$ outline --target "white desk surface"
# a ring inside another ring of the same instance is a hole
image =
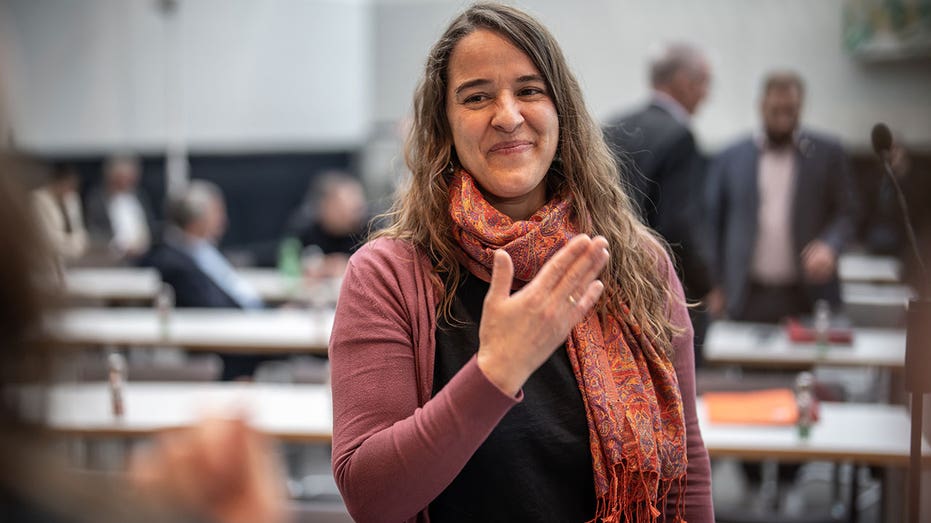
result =
[[[332,435],[331,399],[326,385],[290,385],[218,382],[202,383],[145,383],[128,382],[124,388],[125,415],[119,419],[112,414],[109,388],[106,383],[61,384],[52,387],[49,392],[47,423],[52,430],[61,434],[89,437],[134,437],[147,436],[161,430],[187,425],[205,415],[229,415],[245,411],[256,429],[283,440],[309,442],[329,442]],[[814,425],[809,440],[799,440],[795,426],[760,426],[710,423],[700,398],[698,404],[699,421],[706,447],[712,456],[738,456],[746,459],[819,460],[849,460],[868,465],[904,466],[908,463],[909,443],[909,419],[904,407],[878,404],[821,403],[821,419]],[[931,448],[924,440],[925,463],[931,463]]]
[[[113,415],[108,384],[98,383],[65,384],[53,386],[49,393],[47,423],[53,431],[66,435],[90,437],[138,437],[151,435],[161,430],[189,425],[205,415],[228,416],[244,413],[256,429],[280,440],[313,443],[329,443],[332,435],[331,399],[326,385],[261,384],[226,382],[190,383],[130,382],[124,386],[125,416],[118,418]]]
[[[776,325],[723,321],[716,321],[711,324],[705,339],[704,356],[707,361],[717,363],[728,363],[752,366],[773,367],[795,367],[819,364],[839,366],[867,366],[899,368],[904,366],[906,337],[904,329],[870,328],[855,327],[852,345],[831,345],[824,355],[820,355],[815,343],[794,343],[790,341],[782,325]]]
[[[155,269],[136,267],[108,267],[106,268],[72,268],[67,270],[65,275],[66,291],[70,297],[106,301],[153,301],[161,285],[159,273]],[[335,303],[340,283],[340,279],[326,279],[309,286],[304,280],[290,281],[279,273],[276,269],[264,268],[243,268],[236,271],[257,291],[264,301],[271,303],[282,303],[292,301],[326,303]]]
[[[841,286],[841,292],[845,315],[851,320],[854,325],[867,326],[903,327],[906,322],[906,313],[909,300],[915,296],[914,292],[909,286],[898,284],[884,284],[857,282],[844,282]]]
[[[110,267],[106,268],[72,268],[67,270],[65,274],[65,288],[68,295],[77,298],[108,301],[152,301],[159,290],[161,282],[158,271],[151,268],[125,267]]]
[[[49,329],[56,343],[71,346],[155,347],[162,346],[180,347],[190,350],[254,353],[326,353],[334,316],[333,309],[272,309],[249,311],[234,309],[176,309],[171,312],[167,330],[164,334],[156,310],[149,308],[77,308],[65,310],[49,319]]]
[[[341,282],[341,278],[334,278],[320,279],[310,283],[304,279],[290,280],[275,269],[265,268],[241,268],[236,271],[254,288],[264,301],[271,303],[282,303],[294,301],[304,303],[329,304],[335,304]]]
[[[877,306],[885,306],[904,309],[910,299],[915,296],[915,292],[907,285],[897,284],[883,284],[860,282],[848,282],[841,285],[843,302]]]
[[[840,255],[838,267],[839,278],[843,282],[890,283],[899,283],[901,279],[901,264],[895,257],[850,253]]]
[[[779,426],[720,424],[710,422],[701,399],[698,404],[699,422],[705,444],[711,456],[731,456],[754,460],[773,459],[798,462],[815,460],[854,461],[860,464],[883,466],[908,466],[910,445],[910,419],[904,406],[896,405],[824,402],[820,404],[820,419],[812,428],[810,437],[806,440],[799,439],[796,426]],[[925,466],[931,465],[931,450],[926,439],[922,440],[923,461]]]

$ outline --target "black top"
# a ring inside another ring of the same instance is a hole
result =
[[[581,395],[566,352],[562,346],[529,379],[523,388],[524,400],[509,411],[452,482],[428,507],[432,522],[509,522],[522,521],[545,522],[580,522],[593,520],[596,506],[587,424]],[[458,289],[452,305],[453,317],[463,323],[450,322],[438,317],[436,335],[436,351],[433,386],[434,396],[477,352],[479,344],[478,329],[484,300],[489,284],[469,275]]]

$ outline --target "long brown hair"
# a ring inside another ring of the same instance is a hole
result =
[[[409,241],[425,251],[434,263],[435,282],[442,293],[438,313],[449,316],[453,297],[462,277],[457,255],[458,245],[450,233],[452,223],[449,213],[449,184],[453,170],[458,165],[451,132],[445,111],[449,61],[452,51],[461,39],[479,29],[491,30],[504,37],[529,57],[544,78],[557,111],[559,123],[559,145],[546,180],[551,195],[564,191],[572,194],[580,232],[607,237],[612,255],[602,275],[606,290],[597,308],[600,314],[618,313],[623,303],[628,305],[636,321],[668,352],[672,337],[679,330],[668,321],[666,308],[672,296],[660,255],[666,244],[641,222],[628,197],[621,189],[616,161],[605,144],[599,127],[586,108],[581,91],[554,37],[533,17],[510,6],[478,2],[454,19],[428,55],[424,73],[414,96],[412,126],[406,142],[405,159],[412,174],[386,216],[390,225],[372,236],[397,238]]]

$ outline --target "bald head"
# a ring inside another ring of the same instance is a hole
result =
[[[694,114],[700,104],[707,95],[711,76],[710,67],[704,53],[696,46],[680,42],[672,42],[656,50],[650,60],[650,78],[652,86],[655,90],[665,93],[677,101],[690,114]]]

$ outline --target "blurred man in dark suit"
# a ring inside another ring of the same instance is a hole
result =
[[[174,289],[177,307],[258,309],[265,306],[255,289],[239,275],[219,250],[217,244],[225,231],[227,220],[224,200],[221,190],[214,184],[204,181],[193,181],[181,195],[170,202],[168,212],[169,223],[160,242],[151,251],[141,263],[155,268],[160,272],[162,280]],[[259,363],[269,358],[248,355],[220,354],[223,361],[223,379],[228,380],[251,376]]]
[[[761,105],[763,128],[761,132],[744,138],[725,150],[715,159],[709,172],[708,189],[708,221],[711,234],[711,267],[717,283],[722,288],[725,300],[714,313],[727,314],[731,319],[762,322],[778,322],[782,317],[810,313],[817,299],[825,299],[835,306],[840,306],[840,289],[837,273],[838,257],[854,230],[854,199],[846,155],[837,140],[800,127],[800,114],[804,92],[803,82],[796,73],[780,71],[769,74],[764,81]]]
[[[712,289],[703,249],[702,209],[705,163],[690,129],[690,119],[707,95],[710,81],[710,66],[704,54],[694,46],[683,43],[673,43],[665,46],[650,62],[651,98],[646,107],[609,122],[605,130],[607,142],[617,157],[631,196],[640,210],[644,221],[666,239],[674,253],[687,298],[691,301],[711,299],[708,294]],[[695,330],[696,360],[700,362],[700,349],[707,323],[704,309],[690,309]]]

